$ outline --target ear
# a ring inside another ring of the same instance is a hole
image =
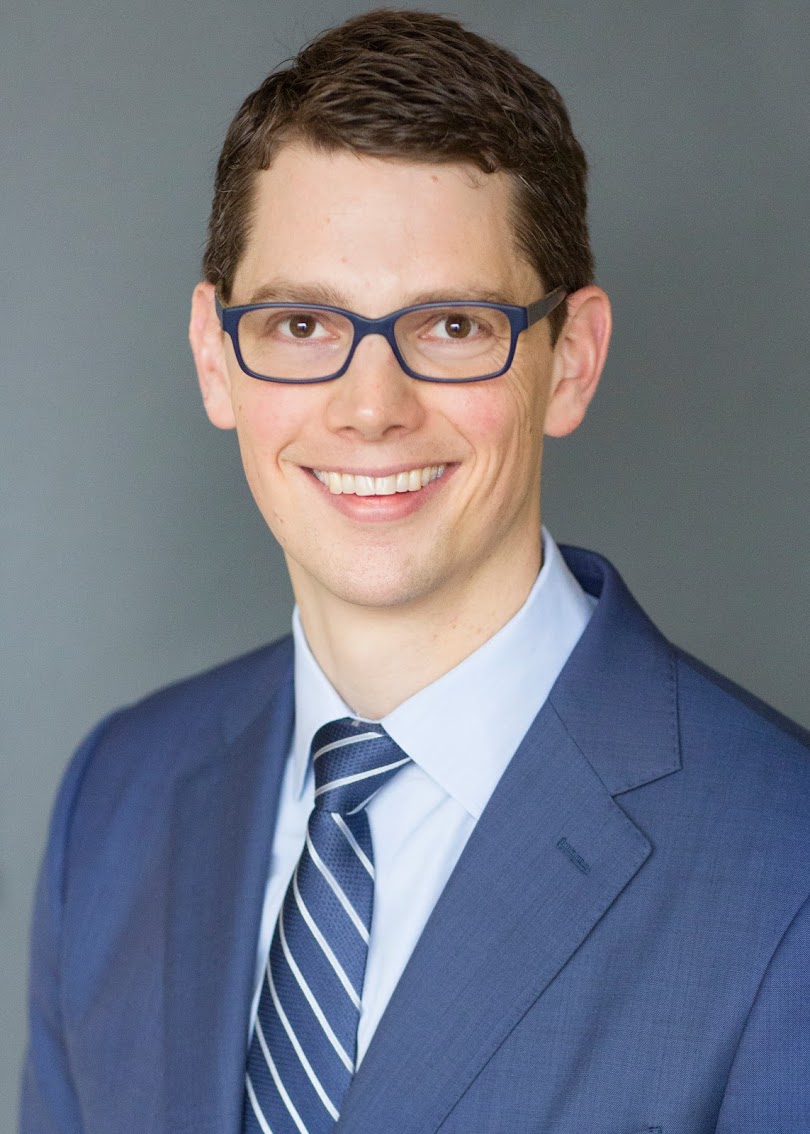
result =
[[[189,337],[204,405],[210,421],[220,429],[231,429],[236,427],[232,403],[230,375],[227,367],[224,336],[216,313],[213,284],[202,282],[195,287],[192,298]]]
[[[545,435],[559,437],[567,435],[579,426],[595,392],[605,363],[612,325],[610,303],[606,293],[596,286],[587,286],[567,297],[568,316],[554,348],[551,385],[544,423]]]

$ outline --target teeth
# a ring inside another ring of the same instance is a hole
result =
[[[332,494],[353,494],[361,496],[384,495],[418,491],[432,481],[443,475],[446,465],[427,466],[382,477],[375,477],[345,473],[334,471],[312,470],[317,479],[328,488]]]
[[[375,483],[374,478],[362,475],[355,475],[355,494],[362,496],[369,496],[375,494]]]

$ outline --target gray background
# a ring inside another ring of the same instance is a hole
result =
[[[72,747],[101,713],[158,685],[246,649],[287,629],[291,602],[283,562],[244,489],[234,439],[210,429],[200,407],[185,337],[188,297],[197,276],[214,161],[228,121],[246,92],[313,33],[364,6],[325,0],[222,2],[25,4],[10,0],[0,16],[2,344],[2,731],[0,745],[0,1130],[12,1130],[24,1032],[25,953],[31,894],[53,792]],[[805,2],[725,3],[512,0],[503,6],[465,0],[454,9],[476,29],[514,48],[562,88],[592,162],[592,224],[601,281],[614,299],[617,330],[603,388],[582,431],[548,451],[545,516],[557,538],[596,547],[612,557],[652,616],[673,639],[809,725],[807,638],[810,555],[807,518],[808,380],[808,27]]]

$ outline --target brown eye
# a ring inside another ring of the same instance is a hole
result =
[[[472,333],[473,327],[472,320],[467,316],[463,314],[457,314],[446,317],[444,321],[445,332],[449,338],[456,339],[463,339],[467,337]]]
[[[289,318],[288,325],[291,334],[296,338],[303,339],[311,337],[315,332],[317,325],[314,315],[300,314]]]

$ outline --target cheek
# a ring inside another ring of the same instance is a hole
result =
[[[300,435],[311,415],[302,394],[306,391],[285,386],[255,381],[251,386],[241,385],[236,389],[233,404],[239,441],[245,460],[250,456],[274,463],[277,456]]]
[[[447,415],[458,432],[464,436],[474,450],[494,449],[507,450],[515,448],[519,442],[521,449],[529,442],[542,436],[542,405],[533,388],[526,383],[515,381],[498,385],[497,378],[490,384],[484,383],[450,391],[454,395],[453,404],[445,407]]]
[[[279,542],[286,549],[285,531],[290,505],[284,479],[283,455],[303,434],[308,420],[312,420],[311,408],[303,396],[307,390],[254,381],[253,385],[242,384],[234,389],[233,402],[237,435],[246,481],[264,519]]]
[[[459,410],[459,418],[461,426],[473,440],[483,441],[497,438],[504,426],[504,408],[499,397],[493,397],[493,393],[480,386],[464,392]]]

